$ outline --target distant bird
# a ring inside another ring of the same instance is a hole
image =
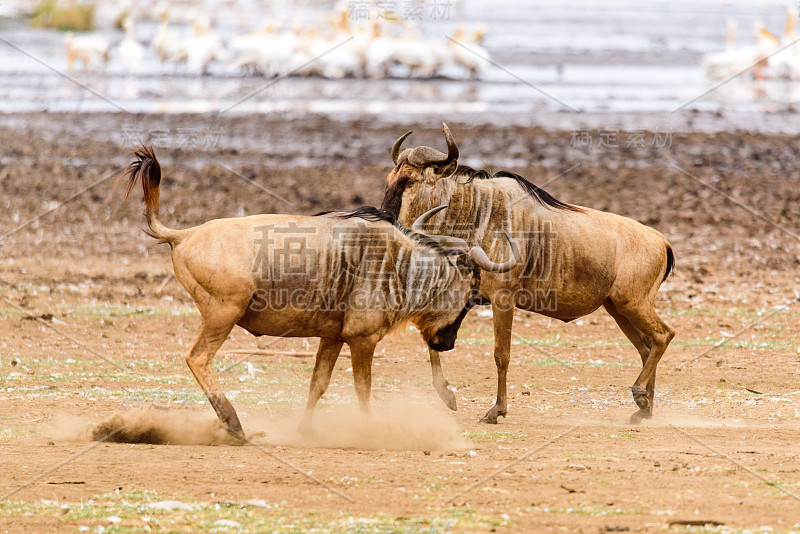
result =
[[[724,79],[739,73],[752,66],[757,59],[757,52],[755,47],[737,48],[736,41],[736,35],[737,25],[735,19],[728,19],[726,22],[726,35],[725,39],[726,47],[723,51],[709,53],[705,54],[702,60],[702,67],[709,78],[714,79]]]
[[[209,65],[212,61],[221,59],[224,53],[222,43],[218,35],[211,27],[211,23],[210,19],[204,16],[198,16],[193,23],[194,34],[185,42],[185,47],[187,55],[187,65],[190,72],[205,74]]]
[[[181,43],[176,33],[171,30],[169,26],[169,10],[167,4],[161,4],[159,11],[159,25],[151,44],[162,64],[170,60],[175,61],[182,61],[186,59],[186,54],[181,54]]]
[[[753,31],[756,42],[756,61],[758,62],[754,70],[754,77],[756,80],[773,78],[775,73],[770,67],[770,60],[769,56],[779,49],[780,43],[777,37],[773,34],[769,32],[762,22],[756,20]]]
[[[395,54],[397,50],[402,44],[399,39],[385,33],[377,22],[373,24],[371,37],[364,51],[364,70],[367,77],[374,79],[379,79],[388,77],[392,68],[396,61]]]
[[[487,49],[482,46],[486,31],[482,26],[471,31],[461,28],[457,29],[449,43],[453,60],[465,70],[469,78],[474,79],[478,78],[480,73],[486,69],[489,64],[490,54]]]
[[[799,14],[798,9],[793,6],[787,6],[787,17],[784,30],[784,34],[780,42],[780,46],[785,49],[770,58],[770,63],[773,67],[774,73],[777,78],[797,81],[800,80],[800,43],[795,41],[800,40],[800,35],[796,28],[796,22]]]
[[[84,71],[93,70],[96,66],[104,65],[108,62],[110,45],[106,39],[98,34],[75,35],[70,32],[65,35],[64,40],[67,58],[67,71],[72,73],[75,60],[82,61],[82,66]]]
[[[228,52],[230,61],[232,65],[240,69],[261,74],[266,76],[265,68],[269,62],[269,55],[271,47],[271,41],[274,37],[276,33],[276,29],[270,22],[255,30],[248,33],[232,37],[228,43]]]
[[[396,61],[407,68],[409,77],[415,77],[428,78],[436,75],[440,69],[451,62],[453,58],[452,50],[444,41],[424,39],[414,25],[407,24],[400,38],[402,42],[401,46],[397,46],[394,55]]]
[[[132,16],[127,16],[123,22],[123,27],[125,31],[125,36],[118,48],[119,53],[122,64],[127,72],[131,73],[140,71],[142,67],[143,47],[135,38],[134,32],[135,30],[135,24]]]
[[[346,42],[347,37],[337,32],[329,36],[320,35],[313,29],[307,34],[308,46],[303,48],[314,61],[307,65],[307,73],[314,74],[330,79],[340,79],[350,76],[361,77],[362,62],[352,41]]]

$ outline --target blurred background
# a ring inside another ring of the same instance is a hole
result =
[[[769,130],[796,131],[794,108],[800,96],[800,45],[795,45],[797,6],[776,0],[754,0],[641,2],[635,0],[534,2],[506,0],[282,1],[239,0],[179,2],[150,1],[7,0],[0,5],[0,111],[123,111],[153,113],[197,113],[225,111],[234,113],[309,112],[345,116],[403,117],[445,114],[465,121],[499,119],[516,124],[573,127],[625,122],[669,129],[690,121],[692,127],[717,129],[721,113],[728,125]],[[707,112],[699,117],[673,111]]]

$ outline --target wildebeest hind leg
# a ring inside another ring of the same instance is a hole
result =
[[[440,398],[449,409],[456,411],[457,405],[454,393],[449,387],[449,383],[443,374],[439,352],[429,348],[430,359],[433,385]]]
[[[214,356],[242,314],[239,309],[234,306],[225,306],[219,305],[211,312],[203,315],[203,322],[198,336],[185,357],[186,362],[214,409],[221,423],[226,426],[228,433],[242,442],[247,441],[235,410],[230,402],[223,393],[220,387],[211,365]]]
[[[632,325],[629,320],[620,314],[611,300],[609,299],[604,304],[605,309],[614,319],[624,334],[639,352],[643,368],[650,353],[650,347],[646,344],[647,340],[643,338],[642,333]],[[652,417],[654,395],[655,375],[653,375],[647,385],[647,395],[648,405],[645,409],[641,409],[631,416],[631,423],[639,423],[643,419]]]
[[[497,424],[498,416],[506,417],[507,409],[507,373],[510,360],[511,340],[511,331],[513,320],[514,309],[513,305],[498,299],[492,299],[494,339],[494,356],[498,374],[496,403],[479,422]]]
[[[312,431],[311,422],[316,405],[329,386],[330,379],[344,341],[328,338],[321,338],[309,387],[309,395],[305,412],[299,428],[300,433],[305,436],[312,436]]]
[[[629,304],[624,307],[617,306],[619,313],[625,317],[635,329],[641,333],[644,344],[650,349],[647,357],[643,358],[643,368],[632,388],[634,400],[641,412],[652,413],[656,368],[667,347],[673,338],[675,333],[655,312],[652,302],[647,301],[635,306]]]

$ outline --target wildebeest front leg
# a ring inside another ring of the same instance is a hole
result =
[[[429,348],[430,359],[432,374],[432,379],[434,387],[439,396],[446,406],[453,411],[457,411],[457,405],[455,396],[443,374],[439,352]]]
[[[211,365],[213,357],[232,329],[238,317],[232,319],[223,313],[215,313],[213,317],[203,317],[203,323],[199,334],[186,356],[185,359],[189,367],[215,411],[221,423],[225,425],[228,433],[242,442],[247,441],[236,412],[232,405],[222,392]]]
[[[496,403],[479,422],[497,424],[498,416],[506,417],[507,409],[507,373],[510,360],[511,342],[511,330],[513,321],[514,309],[513,305],[498,299],[492,299],[494,340],[494,357],[498,374]]]
[[[332,374],[342,346],[344,341],[330,338],[321,338],[319,347],[316,356],[315,366],[313,371],[309,388],[309,395],[306,408],[299,430],[301,434],[308,436],[312,434],[311,422],[315,408],[319,400],[328,388]]]
[[[353,369],[354,383],[359,402],[359,406],[363,412],[368,412],[370,404],[371,384],[371,372],[374,352],[377,342],[370,339],[360,338],[356,340],[348,341],[351,351],[351,360]]]

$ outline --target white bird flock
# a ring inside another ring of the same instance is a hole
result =
[[[207,74],[212,64],[220,65],[222,72],[266,76],[317,76],[331,79],[354,78],[421,78],[444,77],[477,79],[490,64],[490,54],[482,45],[487,30],[482,26],[456,28],[451,38],[430,39],[423,36],[418,26],[411,21],[393,20],[366,21],[357,25],[352,24],[347,10],[343,7],[332,13],[324,24],[304,25],[298,22],[281,25],[267,21],[251,31],[233,36],[225,44],[214,29],[210,15],[196,12],[188,15],[190,32],[185,25],[177,26],[177,31],[170,24],[170,8],[162,3],[154,10],[159,22],[147,48],[137,38],[133,12],[123,20],[124,36],[116,46],[112,46],[100,33],[77,35],[67,34],[65,41],[69,71],[78,60],[85,71],[111,67],[132,74],[141,72],[144,53],[152,53],[162,65],[162,70],[195,74]]]
[[[788,6],[784,35],[780,39],[769,31],[760,20],[755,22],[753,28],[754,44],[744,47],[736,47],[736,22],[730,18],[727,22],[726,41],[726,50],[707,54],[703,57],[702,65],[708,77],[714,79],[725,79],[739,74],[752,67],[753,79],[770,79],[800,81],[800,42],[796,42],[800,37],[796,27],[798,12],[795,6]]]

